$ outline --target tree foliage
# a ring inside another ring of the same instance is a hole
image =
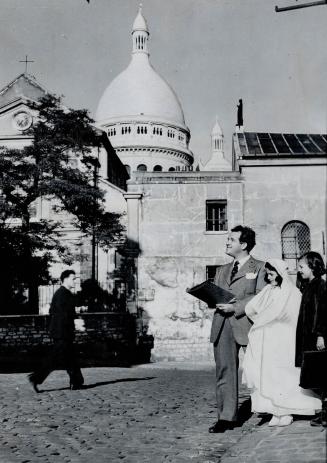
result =
[[[53,250],[63,259],[69,260],[70,255],[69,250],[63,246],[61,236],[68,221],[86,237],[94,234],[99,246],[110,247],[122,238],[123,227],[120,222],[120,215],[105,211],[104,192],[98,187],[97,176],[98,159],[97,154],[101,144],[100,136],[86,110],[76,110],[64,108],[59,98],[48,94],[36,103],[30,103],[31,108],[37,113],[36,121],[27,133],[31,138],[31,143],[21,149],[0,148],[0,257],[4,268],[11,268],[10,278],[15,278],[28,285],[38,283],[49,277],[48,268],[54,256]],[[36,221],[31,219],[32,204],[40,198],[50,200],[54,211],[67,213],[66,223],[53,218],[43,218]]]

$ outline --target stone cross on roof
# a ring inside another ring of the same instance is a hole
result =
[[[25,60],[20,60],[19,62],[25,63],[25,74],[27,74],[27,67],[28,63],[34,63],[34,61],[32,60],[28,60],[28,55],[26,55]]]

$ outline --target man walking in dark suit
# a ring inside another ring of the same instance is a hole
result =
[[[231,292],[235,297],[227,304],[217,304],[212,324],[210,341],[214,347],[214,356],[216,364],[216,390],[218,421],[208,429],[210,433],[220,433],[232,428],[236,425],[238,408],[238,370],[239,360],[238,356],[240,347],[245,347],[248,342],[248,334],[251,324],[245,313],[245,306],[265,285],[264,276],[265,278],[264,262],[257,260],[249,254],[255,245],[255,232],[250,228],[239,225],[232,229],[228,237],[226,245],[226,254],[234,258],[234,262],[222,266],[217,270],[214,281],[215,284]]]
[[[50,315],[49,334],[53,341],[52,349],[49,355],[38,369],[29,375],[29,379],[35,391],[39,392],[38,387],[55,368],[65,368],[70,378],[70,389],[81,389],[84,381],[78,362],[74,346],[75,329],[74,320],[76,318],[75,303],[75,297],[72,291],[74,290],[76,277],[74,270],[65,270],[60,277],[62,285],[55,293],[52,300],[49,313]]]

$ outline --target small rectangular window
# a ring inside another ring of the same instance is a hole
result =
[[[206,279],[209,280],[213,281],[216,274],[217,269],[221,266],[217,265],[209,265],[207,266],[206,267]]]
[[[228,231],[227,214],[227,200],[206,200],[206,231]]]

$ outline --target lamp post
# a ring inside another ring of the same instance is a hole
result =
[[[94,219],[92,228],[91,253],[91,279],[96,282],[97,276],[97,257],[96,253],[97,245],[96,240],[95,223],[95,219]],[[98,159],[99,158],[94,158],[91,162],[94,168],[93,173],[93,186],[95,190],[97,188],[98,180],[98,169],[99,169],[101,165]],[[94,201],[94,206],[96,209],[97,202],[96,198]]]

